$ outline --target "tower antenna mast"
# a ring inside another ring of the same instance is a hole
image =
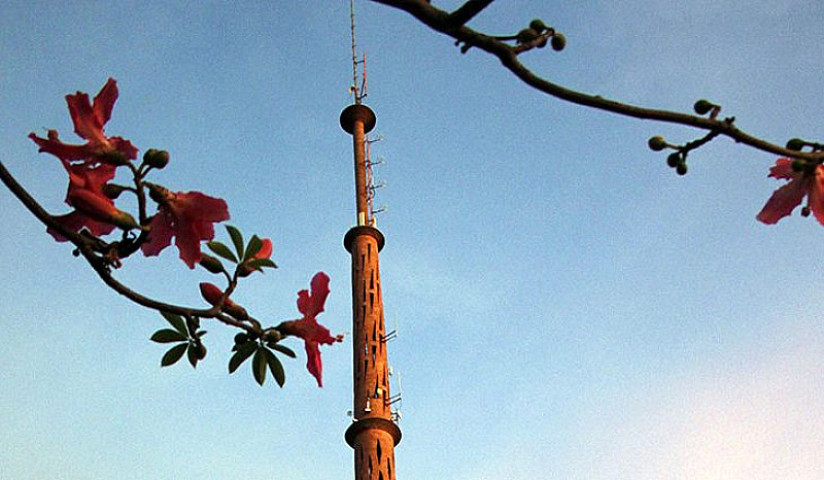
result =
[[[401,439],[401,431],[395,421],[391,406],[395,398],[390,395],[387,356],[387,334],[385,326],[378,255],[384,244],[384,237],[371,220],[371,199],[368,192],[367,169],[367,134],[375,127],[376,117],[373,111],[362,103],[365,93],[365,65],[362,85],[358,86],[358,64],[355,39],[354,0],[350,0],[350,14],[352,30],[352,49],[353,83],[350,88],[354,102],[341,112],[340,125],[352,138],[353,143],[357,224],[344,235],[344,246],[351,256],[353,326],[352,331],[353,353],[353,421],[345,433],[345,439],[354,451],[355,480],[396,480],[394,449]]]
[[[357,57],[357,47],[355,31],[355,15],[354,0],[350,0],[350,12],[351,34],[352,63],[353,73],[352,85],[350,87],[350,93],[352,93],[355,104],[361,104],[362,100],[366,97],[366,86],[367,88],[366,76],[365,54],[360,62]],[[358,82],[358,65],[363,63],[362,76],[362,80],[359,87]]]

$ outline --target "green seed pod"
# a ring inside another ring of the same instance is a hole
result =
[[[648,141],[648,145],[651,150],[656,151],[660,151],[666,148],[667,146],[665,139],[661,136],[652,136]]]
[[[680,154],[676,152],[671,154],[667,157],[667,165],[672,168],[677,168],[682,162]]]
[[[125,187],[115,184],[107,183],[102,186],[102,191],[105,196],[113,200],[118,198],[125,188]]]
[[[694,111],[699,115],[704,115],[710,112],[714,106],[712,103],[704,99],[699,99],[701,100],[696,101],[694,105]]]
[[[169,162],[170,158],[168,152],[164,150],[152,149],[148,149],[145,153],[143,157],[143,161],[149,166],[157,169],[161,169],[165,167]]]
[[[561,51],[565,48],[566,44],[566,39],[564,35],[560,33],[555,33],[551,39],[551,46],[553,50],[557,51]]]
[[[110,165],[121,166],[128,164],[130,161],[123,153],[117,150],[111,150],[98,154],[96,157],[102,161],[102,162]]]
[[[540,35],[538,31],[532,28],[527,28],[520,31],[517,35],[517,40],[518,44],[524,44],[528,43],[537,39]]]
[[[532,29],[540,33],[544,32],[545,31],[549,29],[541,19],[534,19],[530,22],[529,27]]]
[[[676,167],[676,170],[677,174],[682,176],[687,174],[687,167],[686,163],[681,162],[683,163],[679,163]]]
[[[799,138],[792,138],[787,142],[786,147],[788,150],[799,151],[806,145],[805,141]]]
[[[652,136],[648,141],[648,145],[651,150],[655,151],[659,151],[664,150],[667,146],[665,139],[661,136]]]

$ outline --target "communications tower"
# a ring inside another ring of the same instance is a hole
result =
[[[369,141],[365,135],[375,127],[376,117],[373,111],[361,102],[365,95],[366,78],[364,65],[363,82],[358,87],[358,65],[362,63],[357,60],[354,30],[354,15],[353,0],[350,0],[352,27],[353,82],[352,89],[354,103],[345,108],[340,115],[340,126],[353,137],[356,213],[357,224],[344,235],[344,246],[351,255],[352,306],[353,310],[353,420],[345,433],[346,442],[354,449],[355,480],[396,480],[394,449],[401,439],[401,430],[395,422],[392,410],[394,398],[390,396],[389,381],[390,372],[387,363],[387,344],[379,267],[379,253],[384,245],[384,236],[375,226],[371,202],[375,187],[371,183],[371,160],[366,153]]]

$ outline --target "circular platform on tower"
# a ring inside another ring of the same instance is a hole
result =
[[[387,432],[393,439],[395,447],[400,443],[402,436],[400,427],[392,421],[378,417],[369,417],[353,422],[347,429],[345,433],[345,440],[354,449],[356,436],[363,431],[369,429],[377,429]]]
[[[347,251],[351,253],[352,244],[355,238],[362,235],[372,236],[377,241],[378,251],[381,251],[384,245],[385,241],[383,234],[376,228],[368,225],[358,226],[352,227],[345,235],[343,243]]]
[[[350,134],[354,134],[354,126],[357,121],[362,121],[364,126],[364,133],[367,133],[375,127],[376,121],[376,117],[373,111],[368,107],[362,104],[354,104],[345,108],[340,115],[340,123],[343,129]]]

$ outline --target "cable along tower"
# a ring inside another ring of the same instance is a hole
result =
[[[350,0],[350,13],[352,29],[352,49],[353,83],[350,88],[354,102],[343,110],[340,116],[340,126],[353,137],[356,213],[357,224],[344,235],[344,246],[351,255],[352,304],[353,312],[353,421],[345,432],[345,440],[354,450],[355,480],[395,480],[395,466],[394,449],[401,439],[401,430],[395,422],[391,406],[399,397],[391,397],[389,387],[390,371],[387,364],[387,343],[389,339],[385,327],[378,254],[384,246],[384,236],[375,226],[372,208],[374,188],[371,184],[371,162],[366,152],[369,141],[366,136],[376,125],[376,117],[373,111],[361,102],[366,95],[365,60],[358,61],[356,52],[354,10],[354,0]],[[363,65],[363,81],[358,85],[358,68]]]

